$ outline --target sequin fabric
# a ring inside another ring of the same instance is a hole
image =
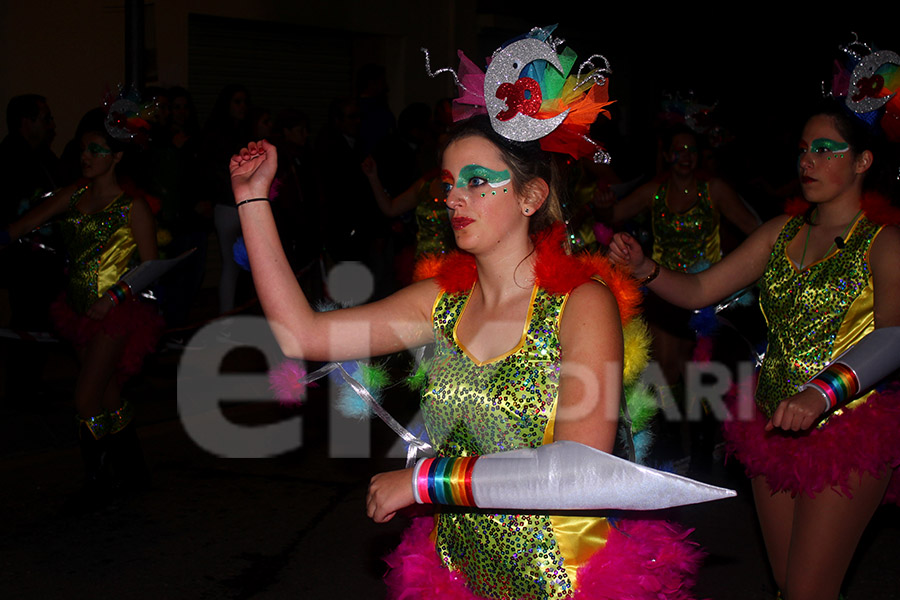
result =
[[[760,285],[760,305],[768,323],[769,339],[756,393],[757,404],[764,413],[771,417],[780,401],[798,392],[800,387],[827,365],[839,349],[856,341],[874,329],[873,292],[868,256],[870,245],[881,227],[862,216],[848,234],[843,249],[799,271],[787,254],[787,248],[805,223],[803,217],[795,216],[785,224],[774,246]]]
[[[711,204],[707,182],[698,182],[698,192],[696,202],[686,211],[679,213],[669,208],[667,198],[670,182],[665,180],[660,186],[651,203],[653,239],[653,259],[668,269],[686,272],[700,263],[711,264],[719,261],[721,257],[718,211]]]
[[[554,414],[557,396],[560,359],[558,327],[566,296],[551,294],[536,287],[522,342],[511,354],[479,365],[456,341],[454,332],[470,293],[453,294],[445,293],[436,302],[433,318],[436,341],[435,356],[422,402],[423,415],[431,440],[440,456],[466,456],[487,454],[541,445]],[[436,529],[436,548],[445,565],[464,574],[472,591],[484,598],[535,600],[568,598],[572,591],[572,585],[563,567],[563,559],[548,515],[492,514],[451,510],[438,514]]]
[[[132,199],[124,194],[120,194],[115,200],[102,211],[92,214],[83,214],[75,205],[86,191],[86,187],[75,192],[72,197],[68,209],[61,222],[61,231],[70,259],[67,297],[70,304],[77,313],[84,314],[93,302],[107,290],[98,288],[98,278],[100,271],[106,267],[103,262],[111,256],[109,245],[115,234],[123,227],[129,227],[130,214]],[[133,236],[115,236],[115,243],[123,245],[113,254],[120,263],[122,257],[128,258],[136,248]],[[122,269],[118,276],[123,275],[126,270]]]

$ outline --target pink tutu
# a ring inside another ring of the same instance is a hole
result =
[[[120,384],[139,371],[146,355],[155,350],[156,346],[164,327],[164,321],[152,304],[135,299],[129,300],[112,308],[103,319],[98,321],[77,313],[70,307],[63,294],[51,306],[51,316],[60,335],[81,349],[99,332],[114,337],[127,337],[127,343],[116,368],[116,378]]]
[[[641,520],[620,520],[611,528],[606,545],[577,571],[578,588],[572,596],[573,600],[691,600],[691,592],[703,554],[696,544],[686,540],[690,532],[663,521]],[[462,575],[444,567],[437,554],[430,534],[434,526],[433,517],[420,517],[413,520],[397,549],[385,559],[390,569],[385,578],[388,588],[388,597],[395,600],[484,600],[470,592]]]
[[[728,455],[733,455],[743,464],[749,478],[763,475],[772,491],[788,491],[795,495],[802,493],[812,497],[828,488],[850,497],[849,479],[852,472],[867,473],[878,476],[900,465],[900,387],[893,385],[885,390],[872,394],[865,403],[832,418],[823,427],[797,433],[789,433],[778,430],[763,431],[768,419],[757,409],[752,420],[726,421],[723,426]],[[892,477],[884,502],[900,503],[900,478],[895,473]]]

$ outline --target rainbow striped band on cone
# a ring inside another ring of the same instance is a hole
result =
[[[858,394],[860,387],[858,376],[849,366],[841,363],[832,363],[800,389],[813,388],[820,392],[826,400],[826,412],[834,408],[847,403]]]
[[[441,457],[420,459],[416,464],[413,474],[413,491],[416,502],[420,504],[441,504],[463,506],[475,506],[474,497],[472,491],[472,472],[478,456],[471,457]]]
[[[114,305],[118,305],[127,300],[131,295],[131,288],[125,281],[119,280],[107,290],[107,294],[112,300]]]

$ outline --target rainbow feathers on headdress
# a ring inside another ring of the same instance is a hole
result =
[[[564,41],[551,36],[557,25],[545,28],[535,28],[525,35],[506,42],[487,62],[489,67],[493,60],[522,40],[534,39],[543,43],[549,56],[555,56],[559,60],[561,71],[541,57],[526,52],[520,59],[530,62],[520,71],[517,81],[500,81],[486,82],[486,72],[482,70],[462,52],[458,51],[460,64],[457,72],[446,68],[432,72],[426,48],[426,66],[430,77],[447,72],[453,75],[457,83],[460,96],[453,101],[453,115],[455,122],[481,114],[488,114],[486,94],[492,93],[506,102],[506,115],[502,120],[522,114],[539,121],[551,119],[567,112],[561,124],[539,139],[543,150],[568,154],[576,158],[594,155],[596,162],[608,162],[609,158],[601,146],[589,137],[590,127],[600,114],[611,117],[606,107],[613,103],[609,99],[607,77],[611,71],[605,58],[594,54],[573,71],[578,56],[569,46],[557,53],[556,49]],[[602,62],[599,66],[594,64],[595,58]],[[488,115],[497,120],[499,115]]]
[[[107,115],[105,126],[109,134],[118,140],[143,144],[148,141],[151,128],[150,120],[156,108],[154,101],[144,101],[135,89],[125,89],[120,87],[116,95],[109,90],[104,94],[103,107]]]
[[[832,80],[829,92],[831,96],[841,99],[850,110],[871,127],[882,129],[887,138],[893,141],[900,141],[900,63],[900,56],[893,51],[879,50],[857,40],[841,48],[842,54],[841,59],[835,61]]]

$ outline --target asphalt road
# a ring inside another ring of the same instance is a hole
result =
[[[223,599],[337,598],[374,599],[384,598],[382,557],[396,544],[405,522],[402,516],[383,526],[370,522],[363,513],[367,480],[378,470],[403,467],[403,458],[385,458],[394,442],[393,434],[381,422],[348,425],[352,440],[349,450],[333,443],[334,432],[341,429],[323,397],[326,385],[312,391],[305,408],[286,408],[274,403],[228,402],[222,410],[228,420],[249,427],[301,417],[302,441],[297,449],[275,457],[254,459],[221,457],[200,446],[187,431],[178,401],[179,383],[189,353],[225,354],[236,371],[259,371],[260,356],[216,347],[163,350],[149,360],[143,373],[129,383],[124,394],[136,405],[138,433],[153,477],[150,490],[120,499],[98,512],[66,517],[59,510],[81,483],[82,471],[69,396],[74,383],[75,359],[63,345],[48,345],[39,349],[47,361],[27,396],[6,394],[0,405],[0,506],[0,599],[84,598]],[[693,538],[709,552],[696,589],[698,597],[728,600],[760,600],[774,597],[746,481],[735,464],[723,465],[717,456],[710,467],[690,474],[701,480],[738,489],[738,498],[671,511],[671,518],[695,529]],[[883,600],[900,598],[900,577],[896,569],[900,537],[900,511],[895,507],[881,507],[869,529],[845,584],[848,600]],[[407,393],[385,401],[395,415],[407,417],[414,411]],[[0,360],[21,351],[23,342],[1,341]],[[19,375],[3,369],[4,390]],[[370,458],[334,457],[360,451]]]

